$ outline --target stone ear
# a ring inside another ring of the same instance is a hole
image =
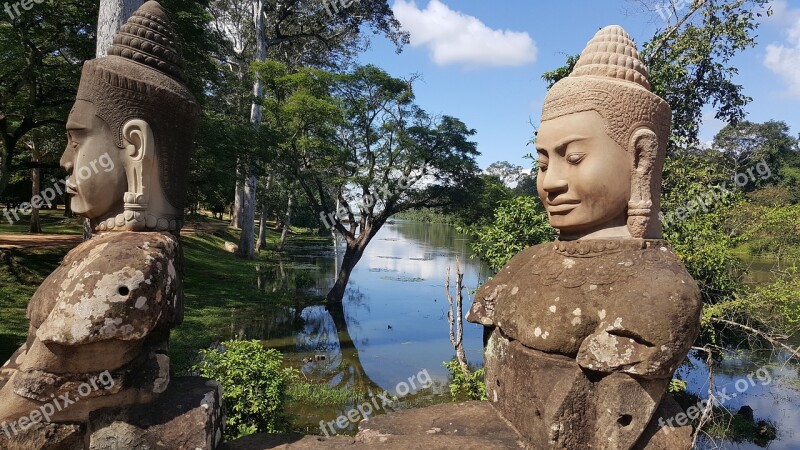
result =
[[[655,167],[658,159],[659,143],[657,135],[648,128],[640,128],[634,132],[630,140],[629,148],[632,156],[631,179],[631,196],[628,206],[628,227],[631,235],[635,238],[647,238],[653,236],[646,236],[652,217],[653,200],[651,187]]]
[[[137,225],[128,227],[132,231],[137,231],[145,227],[146,212],[151,201],[156,187],[156,180],[158,176],[158,167],[155,152],[155,141],[152,129],[146,121],[136,119],[128,121],[123,127],[124,149],[125,154],[124,161],[128,187],[124,200],[124,218],[126,223]]]
[[[152,130],[149,124],[145,121],[138,119],[127,121],[123,127],[123,134],[126,156],[136,161],[141,161],[147,153],[152,153],[154,150],[154,140]]]

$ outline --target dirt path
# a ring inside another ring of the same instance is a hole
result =
[[[0,250],[12,250],[31,249],[47,247],[48,248],[73,248],[82,242],[82,236],[78,235],[48,234],[10,234],[0,234]]]
[[[0,250],[18,250],[42,248],[65,248],[70,249],[76,246],[82,242],[82,236],[78,235],[52,234],[30,234],[0,233]],[[201,232],[213,233],[215,231],[227,228],[227,223],[187,223],[180,234],[185,235],[192,235]]]

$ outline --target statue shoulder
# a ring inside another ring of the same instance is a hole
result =
[[[525,273],[525,268],[549,256],[552,252],[553,243],[549,242],[530,247],[520,252],[509,260],[507,264],[496,273],[494,277],[479,288],[475,295],[473,304],[466,317],[468,321],[486,326],[494,326],[494,315],[498,298],[503,295],[505,291],[511,291],[510,282],[515,277]]]
[[[58,269],[52,274],[35,295],[31,303],[37,303],[29,312],[33,326],[37,326],[36,315],[41,319],[36,336],[43,342],[65,345],[77,345],[113,339],[132,341],[142,339],[161,323],[178,319],[181,307],[181,251],[179,239],[168,233],[147,233],[119,232],[100,235],[72,250]]]

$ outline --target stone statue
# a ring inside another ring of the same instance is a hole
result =
[[[69,175],[66,184],[73,212],[89,219],[96,236],[69,252],[60,266],[42,283],[27,307],[30,326],[27,341],[0,370],[0,424],[14,432],[0,432],[0,439],[12,438],[34,425],[53,423],[87,425],[92,413],[104,407],[125,407],[153,402],[170,387],[169,331],[183,320],[182,255],[179,234],[182,224],[189,161],[200,116],[199,106],[186,86],[172,23],[158,2],[148,1],[131,17],[114,38],[109,56],[85,62],[75,104],[67,121],[68,143],[60,162]]]
[[[657,429],[655,416],[667,414],[674,401],[664,395],[668,384],[699,334],[700,290],[662,237],[658,218],[661,176],[670,129],[671,111],[666,102],[652,93],[646,69],[631,38],[620,26],[611,26],[600,30],[587,46],[570,76],[553,85],[546,98],[536,144],[539,157],[538,191],[552,225],[560,232],[557,241],[531,247],[518,254],[488,283],[478,291],[467,319],[485,326],[485,358],[487,393],[490,401],[534,449],[570,449],[689,448],[686,430]]]

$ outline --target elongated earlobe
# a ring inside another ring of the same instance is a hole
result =
[[[123,135],[125,147],[125,166],[128,183],[128,188],[124,200],[124,227],[131,231],[138,231],[146,229],[147,213],[154,185],[152,177],[157,176],[157,165],[153,132],[149,124],[141,119],[128,121],[123,128]]]
[[[652,186],[654,171],[658,157],[659,143],[657,135],[651,130],[647,128],[641,128],[635,132],[631,138],[632,160],[631,195],[628,206],[628,218],[627,222],[630,233],[634,238],[660,238],[660,232],[654,237],[652,231],[648,233],[652,226],[654,202],[652,196]]]

